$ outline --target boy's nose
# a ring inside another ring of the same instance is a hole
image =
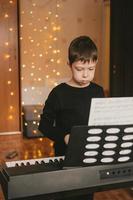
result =
[[[85,70],[83,72],[83,77],[87,77],[88,76],[88,72],[89,71]]]

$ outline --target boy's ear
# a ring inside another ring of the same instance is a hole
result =
[[[71,65],[69,61],[67,61],[67,64],[70,68],[71,66]]]
[[[96,65],[98,62],[98,58],[96,61]]]

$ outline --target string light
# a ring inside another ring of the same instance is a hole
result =
[[[9,110],[13,110],[13,106],[8,107],[11,109]]]
[[[5,42],[5,45],[8,46],[9,46],[9,42]]]
[[[6,18],[10,17],[9,16],[7,13],[3,16]]]
[[[9,28],[9,31],[12,32],[13,30],[13,28]]]
[[[11,115],[9,115],[8,119],[11,120],[13,119],[13,116]]]
[[[5,54],[5,58],[7,59],[11,57],[10,56],[9,54]]]
[[[11,81],[7,81],[7,84],[10,85],[11,83]]]
[[[9,68],[8,71],[11,72],[12,72],[12,68]]]
[[[26,88],[24,88],[24,92],[27,92],[29,90]]]

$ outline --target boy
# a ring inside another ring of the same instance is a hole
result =
[[[68,82],[62,83],[55,87],[50,93],[46,101],[41,118],[39,126],[39,130],[47,137],[54,141],[55,156],[64,155],[66,150],[69,139],[69,137],[72,126],[77,125],[87,125],[88,123],[91,99],[98,97],[104,97],[104,93],[102,87],[92,82],[93,78],[94,78],[97,61],[98,61],[97,48],[93,41],[87,36],[81,36],[74,39],[70,44],[68,51],[68,58],[69,62],[68,62],[72,75],[71,79]],[[81,196],[74,199],[87,200],[91,200],[93,195],[88,196]]]

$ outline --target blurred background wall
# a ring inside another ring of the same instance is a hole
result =
[[[1,134],[19,133],[22,129],[21,116],[25,115],[22,109],[24,106],[39,106],[43,105],[48,94],[51,89],[58,84],[69,79],[71,75],[67,63],[67,50],[71,40],[80,35],[89,35],[97,45],[99,53],[99,60],[96,72],[95,82],[102,85],[107,93],[109,93],[109,57],[110,19],[110,1],[98,0],[51,0],[18,0],[20,1],[12,0],[0,0],[0,34],[1,38],[0,43],[0,71],[0,95],[1,101],[0,108],[1,112],[0,117],[0,130]],[[39,110],[32,107],[31,114],[36,113],[39,121]]]

